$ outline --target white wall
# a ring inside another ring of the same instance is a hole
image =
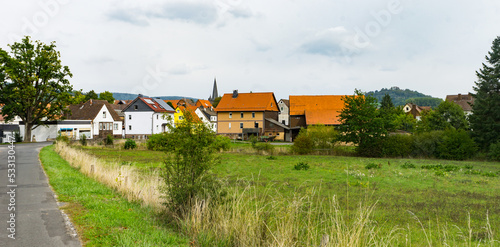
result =
[[[174,113],[154,113],[152,118],[153,122],[152,124],[153,128],[153,134],[156,134],[169,131],[168,130],[168,127],[162,125],[165,124],[172,124],[173,126]]]
[[[117,121],[114,120],[110,112],[111,111],[115,111],[112,109],[108,109],[104,104],[101,109],[93,121],[92,132],[93,135],[99,135],[99,123],[104,122],[113,122],[113,135],[122,135],[122,122],[121,120]],[[118,124],[118,128],[116,130],[114,127],[115,124]],[[103,112],[106,112],[106,116],[104,118]]]
[[[281,100],[278,104],[279,109],[280,109],[280,113],[278,117],[278,121],[281,123],[283,123],[283,119],[285,121],[285,125],[288,125],[289,123],[289,110],[287,106]],[[281,109],[282,107],[283,109],[282,111]]]
[[[70,119],[58,122],[57,124],[51,124],[47,126],[40,126],[32,130],[32,137],[34,136],[36,142],[43,142],[49,139],[53,139],[57,138],[59,130],[65,128],[71,128],[73,129],[72,133],[73,139],[79,140],[80,134],[80,129],[90,129],[92,124],[72,124]],[[24,139],[25,129],[25,125],[20,125],[20,134]],[[87,136],[87,139],[92,139],[92,136]],[[31,137],[30,140],[31,142]]]
[[[215,121],[216,122],[210,121],[214,119],[207,119],[205,115],[201,112],[203,111],[199,109],[201,108],[197,108],[195,111],[195,112],[200,119],[201,119],[203,123],[207,125],[212,131],[217,132],[216,116],[215,119],[214,117]]]

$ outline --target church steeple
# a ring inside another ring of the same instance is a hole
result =
[[[208,100],[211,102],[212,102],[216,99],[215,98],[219,97],[218,92],[216,80],[215,76],[214,78],[213,91],[211,96],[210,96]]]

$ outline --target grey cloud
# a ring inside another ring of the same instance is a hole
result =
[[[149,17],[159,18],[161,19],[178,20],[187,22],[191,22],[199,24],[208,24],[212,23],[216,21],[218,16],[217,10],[215,6],[211,4],[203,3],[194,3],[179,2],[175,3],[168,3],[164,4],[155,10],[146,11],[145,15]]]
[[[149,22],[142,16],[142,11],[138,11],[131,9],[125,10],[127,9],[118,9],[120,10],[115,10],[111,12],[107,15],[109,19],[114,20],[120,21],[128,23],[139,26],[148,26]]]
[[[361,45],[355,42],[357,38],[355,34],[349,32],[343,27],[336,27],[321,31],[316,34],[303,43],[300,48],[302,51],[311,54],[315,54],[327,56],[331,57],[346,56],[350,56],[360,54],[361,50],[369,45],[368,43]]]
[[[251,10],[244,8],[234,8],[227,11],[236,18],[249,18],[253,16],[253,12],[252,14]]]

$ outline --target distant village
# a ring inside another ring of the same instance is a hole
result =
[[[185,114],[189,114],[198,122],[205,124],[218,134],[227,136],[233,139],[247,139],[250,135],[264,136],[271,140],[287,141],[292,142],[301,129],[311,125],[321,124],[329,126],[340,125],[339,114],[345,104],[342,100],[343,95],[290,95],[288,99],[276,99],[273,92],[258,92],[242,93],[235,90],[231,93],[224,93],[215,108],[214,101],[219,95],[215,79],[212,92],[208,99],[202,99],[194,100],[186,98],[177,100],[162,100],[158,98],[144,96],[139,94],[134,100],[115,100],[113,104],[105,100],[98,100],[92,99],[80,104],[68,106],[70,112],[60,120],[47,121],[45,126],[40,126],[32,130],[31,142],[41,142],[53,140],[60,135],[67,136],[71,139],[78,140],[84,136],[88,139],[102,139],[111,134],[114,138],[146,139],[152,135],[168,131],[168,125],[174,126],[184,121]],[[17,117],[12,121],[6,123],[0,114],[0,136],[2,142],[7,142],[6,135],[17,132],[24,136],[24,123]],[[471,105],[475,99],[469,94],[448,95],[445,100],[457,103],[467,115],[471,113]],[[419,120],[422,112],[431,108],[417,105],[408,102],[402,109],[408,114]]]

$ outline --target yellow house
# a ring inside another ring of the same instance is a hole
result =
[[[184,121],[185,117],[184,114],[185,116],[186,111],[190,112],[191,116],[193,117],[193,121],[198,122],[202,122],[196,114],[195,111],[197,107],[195,106],[191,106],[185,107],[180,105],[175,109],[174,116],[174,125],[176,126]]]
[[[274,137],[277,140],[284,140],[288,127],[278,122],[279,109],[275,97],[273,93],[240,93],[236,90],[231,94],[224,94],[216,109],[217,115],[217,133],[223,135],[233,138],[239,138],[246,139],[249,135],[266,136]]]

